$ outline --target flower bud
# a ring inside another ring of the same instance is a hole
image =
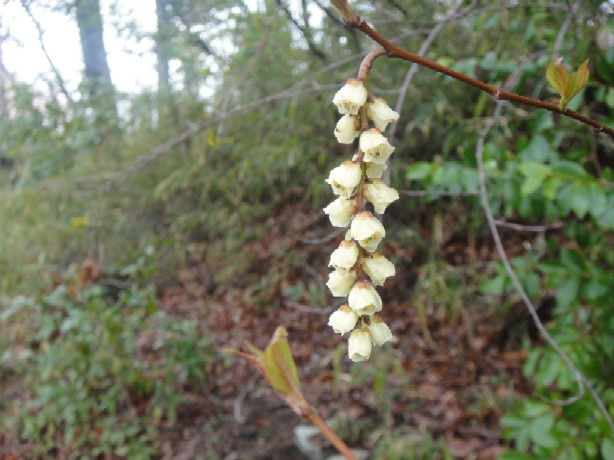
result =
[[[351,289],[348,296],[348,305],[359,315],[371,315],[376,312],[381,311],[382,307],[382,302],[380,296],[370,283],[362,281],[364,282],[356,282]]]
[[[356,240],[360,245],[362,247],[369,252],[374,252],[385,235],[385,230],[381,222],[368,211],[365,211],[354,216],[351,223],[350,229],[352,238]]]
[[[350,292],[356,280],[356,274],[354,271],[340,270],[335,270],[329,274],[329,278],[326,284],[329,289],[334,297],[343,297],[347,296]]]
[[[328,325],[332,327],[335,333],[344,334],[353,330],[359,318],[357,314],[346,304],[342,306],[336,311],[331,314],[329,320]]]
[[[324,208],[324,212],[328,215],[332,225],[336,227],[346,227],[350,222],[356,210],[356,200],[339,197],[334,201]]]
[[[383,285],[387,277],[394,276],[395,274],[395,266],[385,257],[378,253],[373,253],[368,257],[364,258],[361,265],[363,270],[370,278],[373,283],[378,286]]]
[[[359,183],[362,177],[362,172],[359,164],[351,161],[344,161],[342,164],[334,168],[330,173],[329,178],[325,181],[330,184],[335,194],[345,198],[349,198]]]
[[[336,269],[341,269],[350,270],[355,264],[358,258],[359,252],[357,242],[342,240],[337,249],[335,249],[331,255],[329,266],[332,266]]]
[[[346,82],[346,84],[334,95],[333,102],[337,107],[340,114],[345,114],[356,115],[361,107],[365,104],[368,96],[366,89],[361,80],[351,79]]]
[[[342,116],[338,121],[334,131],[334,134],[338,142],[344,144],[350,144],[359,136],[360,132],[356,127],[357,120],[355,116],[345,114],[347,115]]]
[[[385,163],[395,149],[394,147],[389,144],[387,139],[382,135],[378,129],[373,128],[361,133],[359,142],[359,146],[364,155],[363,159],[366,162],[372,162],[381,164]]]
[[[351,333],[348,340],[348,354],[350,359],[355,362],[365,361],[369,359],[371,353],[372,345],[370,333],[368,328],[362,327],[364,328],[353,330]]]
[[[378,130],[382,132],[385,130],[388,124],[399,119],[399,114],[390,108],[385,100],[381,98],[375,98],[374,101],[367,104],[367,115],[373,122]]]
[[[389,327],[375,314],[371,319],[368,327],[371,337],[373,344],[381,346],[392,339],[392,333]]]
[[[383,213],[388,205],[399,199],[399,195],[396,190],[386,185],[382,179],[375,179],[370,183],[369,183],[364,186],[364,195],[367,200],[372,203],[376,212]]]

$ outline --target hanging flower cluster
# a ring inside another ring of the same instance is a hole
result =
[[[342,116],[336,126],[334,133],[339,143],[350,144],[358,137],[358,150],[351,161],[345,161],[331,171],[327,181],[337,198],[324,209],[334,227],[350,227],[344,239],[333,252],[329,264],[334,270],[329,276],[327,285],[334,297],[347,297],[347,302],[331,315],[328,323],[336,333],[343,334],[350,332],[348,343],[348,351],[351,361],[363,361],[368,359],[373,345],[382,345],[392,338],[391,330],[376,313],[382,310],[382,301],[374,286],[381,286],[387,278],[395,274],[395,267],[388,259],[375,250],[385,235],[383,224],[365,207],[368,200],[376,213],[383,213],[390,204],[399,198],[398,192],[385,184],[381,177],[386,168],[386,162],[394,150],[382,133],[390,123],[398,119],[399,115],[388,106],[385,100],[369,96],[361,79],[351,79],[335,95],[333,101]]]

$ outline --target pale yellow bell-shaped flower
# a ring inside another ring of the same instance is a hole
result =
[[[333,192],[334,193],[344,198],[349,198],[361,180],[362,176],[362,171],[360,165],[357,163],[349,160],[332,169],[326,182],[331,185]]]
[[[363,158],[365,162],[373,162],[375,163],[384,164],[393,152],[395,148],[389,144],[388,140],[383,136],[379,130],[375,128],[372,128],[361,133],[359,141],[359,146],[364,155]]]
[[[359,254],[358,244],[354,241],[350,241],[342,240],[337,249],[335,249],[331,255],[329,266],[332,266],[336,269],[342,269],[349,270],[356,264]]]
[[[356,115],[361,107],[366,103],[368,94],[366,89],[362,81],[355,79],[349,79],[346,83],[335,95],[333,99],[333,102],[337,107],[340,114],[345,114]]]
[[[386,279],[387,278],[395,275],[395,267],[390,260],[389,260],[381,254],[377,253],[373,253],[368,257],[363,258],[361,266],[363,270],[370,278],[373,284],[379,286],[383,285]]]
[[[358,121],[355,116],[347,114],[340,118],[335,127],[334,134],[338,142],[342,144],[350,144],[359,136],[360,132],[357,126]]]
[[[368,328],[364,327],[362,328],[353,330],[350,335],[348,341],[348,354],[350,359],[355,362],[365,361],[369,359],[372,348],[372,343],[370,333]]]
[[[335,270],[329,274],[329,278],[326,284],[329,289],[334,297],[343,297],[348,296],[356,280],[356,273],[353,271],[344,270]]]
[[[344,334],[353,330],[358,320],[359,317],[347,304],[342,306],[336,311],[330,315],[328,325],[332,327],[335,333]]]
[[[375,211],[379,213],[383,213],[389,204],[399,199],[399,193],[394,189],[390,187],[381,179],[373,179],[371,182],[366,184],[363,189],[364,197],[373,204]]]
[[[354,284],[349,293],[348,298],[348,305],[359,315],[371,315],[382,310],[382,302],[380,296],[370,283],[362,281],[359,281]]]
[[[375,315],[370,319],[370,323],[368,327],[371,337],[373,344],[380,346],[384,344],[392,339],[392,333],[389,327],[376,315]]]
[[[390,108],[385,100],[381,98],[375,98],[374,101],[367,104],[367,115],[373,122],[377,129],[383,132],[390,123],[399,119],[399,114]]]
[[[368,211],[364,211],[354,216],[351,223],[350,230],[352,238],[356,240],[359,245],[369,252],[374,252],[385,235],[385,230],[381,222]]]
[[[339,197],[323,209],[324,211],[329,217],[331,224],[336,227],[346,227],[350,222],[356,210],[356,201],[353,199],[348,199]]]

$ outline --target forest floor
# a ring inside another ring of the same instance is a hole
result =
[[[284,296],[284,287],[314,278],[314,266],[319,263],[324,267],[339,238],[321,236],[332,229],[315,212],[306,212],[277,220],[286,223],[261,241],[252,242],[244,249],[252,256],[244,278],[249,279],[249,271],[268,277],[276,261],[288,251],[304,253],[305,268],[279,277],[270,299],[275,306],[267,309],[253,308],[254,293],[247,282],[243,287],[221,288],[214,285],[210,261],[197,262],[179,273],[177,283],[159,289],[163,308],[178,317],[198,319],[209,331],[211,339],[218,350],[228,347],[244,348],[245,340],[263,349],[277,326],[284,325],[298,366],[304,394],[326,419],[345,420],[339,431],[352,447],[370,450],[384,437],[394,445],[394,432],[413,439],[416,444],[434,442],[457,458],[496,459],[506,450],[499,425],[504,408],[516,399],[531,392],[531,386],[523,380],[521,371],[526,355],[517,340],[502,339],[506,328],[519,328],[499,318],[493,322],[493,312],[479,314],[478,309],[467,306],[466,314],[448,314],[445,308],[425,309],[423,316],[412,300],[411,291],[416,282],[417,267],[411,270],[413,253],[402,248],[389,246],[384,251],[406,264],[399,275],[382,289],[385,307],[382,313],[395,335],[393,345],[375,350],[370,361],[357,370],[346,360],[346,339],[334,334],[326,324],[331,308],[315,308]],[[211,458],[245,460],[308,459],[296,448],[293,429],[302,422],[270,389],[266,383],[244,359],[229,359],[215,362],[208,371],[208,384],[205,391],[197,395],[187,395],[179,409],[177,423],[165,431],[161,440],[165,459]],[[468,247],[483,265],[496,258],[491,246],[486,239],[482,247],[452,242],[450,237],[446,255],[447,260],[466,260]],[[395,458],[444,458],[435,453],[419,455],[417,449],[412,456]]]
[[[157,287],[161,308],[175,319],[195,319],[215,347],[217,359],[206,369],[207,380],[204,389],[182,391],[175,422],[159,429],[163,460],[308,460],[295,444],[294,429],[303,422],[272,391],[265,380],[244,360],[223,351],[228,348],[244,348],[247,341],[263,349],[278,326],[285,325],[305,396],[327,420],[334,421],[336,431],[351,447],[378,453],[377,459],[432,459],[455,458],[488,460],[498,458],[506,448],[499,422],[506,407],[533,390],[523,378],[521,368],[527,356],[517,337],[526,335],[526,320],[503,312],[498,306],[481,301],[471,292],[463,299],[458,286],[435,285],[435,291],[449,291],[459,301],[452,307],[432,296],[433,303],[422,304],[415,292],[423,288],[425,259],[414,250],[388,241],[381,251],[395,260],[398,272],[380,290],[384,303],[382,315],[395,335],[392,344],[375,349],[368,363],[351,364],[346,356],[346,338],[334,334],[326,322],[338,303],[320,308],[331,300],[324,285],[330,253],[337,245],[342,233],[333,231],[321,212],[312,211],[305,205],[298,213],[296,205],[280,210],[263,238],[250,241],[232,258],[190,260],[188,265],[172,276],[174,281]],[[461,270],[469,265],[481,273],[496,256],[488,237],[479,241],[454,234],[454,223],[444,226],[439,253],[442,269]],[[243,268],[235,283],[217,283],[217,275],[241,263]],[[18,381],[4,381],[0,393],[15,399],[23,389]],[[0,458],[22,458],[18,451],[0,449]],[[511,235],[505,240],[512,252],[523,245]],[[323,439],[315,440],[326,455],[334,453]],[[425,241],[430,237],[425,229]]]

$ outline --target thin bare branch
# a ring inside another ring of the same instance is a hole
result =
[[[33,23],[36,29],[39,42],[42,51],[50,67],[56,78],[58,84],[62,93],[66,98],[68,102],[73,103],[73,99],[67,89],[63,78],[59,70],[55,65],[49,54],[45,45],[43,28],[32,12],[29,4],[27,0],[21,0],[21,4],[27,14]]]
[[[538,225],[525,225],[506,221],[497,219],[493,221],[497,227],[503,227],[508,228],[519,231],[528,232],[544,232],[561,228],[564,226],[564,222],[557,222],[552,224]]]
[[[492,117],[482,130],[479,136],[476,146],[476,160],[478,168],[480,198],[487,222],[498,253],[506,272],[510,278],[515,289],[521,298],[533,320],[540,334],[562,359],[572,372],[578,384],[578,393],[570,398],[559,401],[550,401],[557,405],[567,405],[578,401],[583,395],[586,387],[609,425],[610,429],[614,434],[614,422],[603,402],[590,382],[571,360],[546,329],[541,320],[534,305],[526,293],[513,269],[505,251],[489,202],[487,187],[487,179],[483,159],[483,152],[486,138],[494,125],[503,107],[502,101],[498,101]]]

